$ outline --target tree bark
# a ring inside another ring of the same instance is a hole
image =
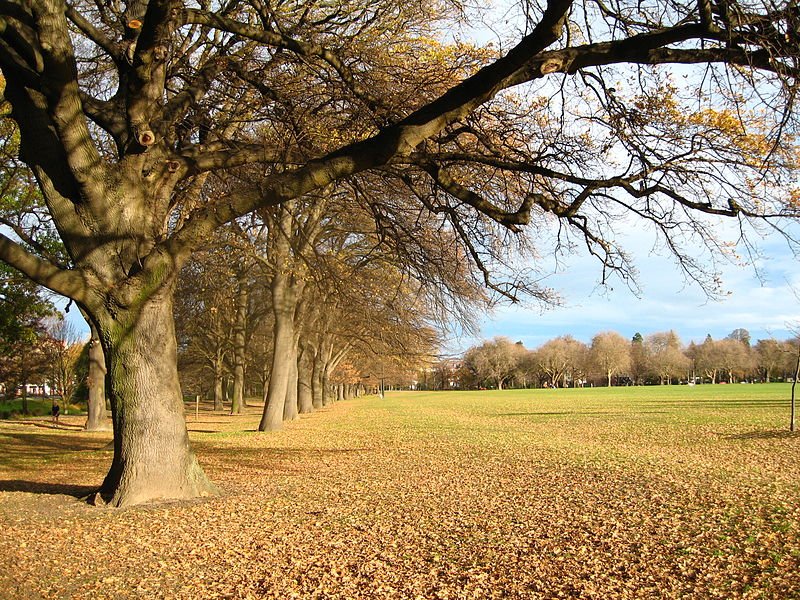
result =
[[[305,414],[313,412],[312,375],[312,361],[309,357],[311,351],[308,346],[301,346],[298,361],[298,378],[297,382],[298,396],[298,409],[300,414]]]
[[[240,414],[244,405],[244,387],[246,347],[246,329],[248,298],[248,293],[243,276],[239,278],[236,300],[236,314],[233,335],[234,354],[233,352],[234,372],[231,414]]]
[[[289,362],[289,369],[287,381],[286,399],[284,405],[284,413],[283,417],[284,421],[289,421],[299,419],[298,406],[298,372],[297,349],[296,339],[292,346],[291,351],[287,359]]]
[[[90,322],[90,328],[91,334],[88,353],[89,362],[87,388],[88,386],[87,419],[84,428],[88,431],[108,430],[113,427],[107,415],[106,408],[105,380],[107,372],[104,354],[96,326]]]
[[[279,272],[273,277],[272,286],[273,310],[275,318],[275,322],[273,334],[273,355],[269,386],[266,391],[264,410],[258,431],[272,431],[281,430],[291,369],[291,361],[297,362],[292,351],[295,343],[294,326],[294,319],[296,300],[291,284],[289,274]]]
[[[99,324],[108,366],[108,390],[111,402],[114,428],[114,459],[101,488],[102,497],[115,507],[166,499],[182,499],[215,494],[218,490],[206,477],[190,447],[184,415],[184,405],[177,372],[177,354],[170,292],[153,295],[138,308],[118,312],[114,320]]]
[[[322,373],[324,369],[319,349],[313,359],[312,374],[312,401],[314,409],[319,409],[323,407],[323,389],[322,391],[323,382]]]
[[[218,350],[214,360],[214,411],[220,411],[224,410],[224,354]]]

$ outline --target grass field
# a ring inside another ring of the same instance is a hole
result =
[[[788,384],[558,390],[398,393],[337,403],[269,435],[254,432],[261,407],[252,406],[243,418],[207,411],[186,411],[191,437],[201,462],[224,493],[218,498],[121,510],[89,507],[77,499],[100,481],[110,461],[109,435],[81,433],[79,417],[66,418],[65,428],[56,430],[45,420],[0,423],[0,593],[7,598],[800,598],[800,437],[788,433]]]

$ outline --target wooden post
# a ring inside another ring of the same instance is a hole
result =
[[[199,408],[200,396],[198,393],[196,396],[196,420],[199,420]]]

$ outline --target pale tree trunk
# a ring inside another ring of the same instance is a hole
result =
[[[106,370],[105,359],[97,328],[90,322],[91,337],[90,337],[88,353],[89,365],[87,383],[88,390],[87,419],[85,426],[86,431],[108,430],[113,427],[106,413],[106,401],[105,386]]]
[[[344,385],[339,383],[336,387],[337,393],[337,400],[340,401],[344,400]]]
[[[301,345],[298,361],[298,379],[297,383],[298,395],[298,409],[300,414],[304,414],[313,412],[312,376],[312,359],[309,357],[312,351],[310,347],[306,345]]]
[[[258,431],[273,431],[281,429],[287,392],[291,370],[291,363],[294,359],[293,348],[295,342],[294,327],[294,318],[296,299],[287,274],[278,272],[273,278],[272,286],[273,309],[275,320],[273,335],[273,357],[269,385],[266,392],[264,410]]]
[[[330,404],[333,400],[330,392],[329,379],[329,369],[327,365],[324,369],[323,367],[322,376],[321,386],[322,392],[322,400],[323,406]]]
[[[116,507],[163,499],[192,498],[216,493],[217,489],[206,477],[190,447],[184,415],[184,406],[177,371],[177,355],[172,310],[171,293],[163,293],[144,301],[138,310],[117,314],[114,321],[98,322],[108,365],[108,391],[111,402],[114,427],[114,459],[100,491],[105,499]]]
[[[313,359],[312,374],[312,398],[313,408],[318,409],[323,408],[323,379],[322,375],[324,368],[320,351],[318,350]]]
[[[292,346],[290,354],[287,358],[289,362],[289,369],[283,419],[287,421],[295,420],[299,418],[298,407],[298,371],[297,348],[296,338]]]
[[[218,350],[214,360],[214,411],[220,411],[224,410],[224,353]]]
[[[246,337],[248,293],[243,276],[239,278],[236,300],[236,314],[233,333],[234,354],[233,352],[234,372],[231,414],[240,414],[245,404],[244,395],[245,362],[246,350]]]
[[[607,386],[610,387],[612,386],[612,376],[613,374],[611,370],[608,370],[607,373]]]

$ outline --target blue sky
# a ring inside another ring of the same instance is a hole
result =
[[[446,351],[456,353],[484,339],[502,335],[523,343],[528,348],[534,348],[559,335],[569,334],[587,343],[595,333],[612,329],[629,338],[638,331],[644,335],[674,329],[685,344],[692,340],[701,342],[709,332],[716,339],[723,338],[736,328],[747,328],[753,340],[772,337],[785,339],[791,336],[790,327],[793,322],[800,325],[800,300],[794,294],[800,294],[800,268],[785,240],[777,236],[768,237],[759,244],[762,255],[756,262],[761,280],[752,265],[723,264],[721,270],[724,289],[729,292],[723,301],[710,300],[696,284],[687,283],[671,258],[651,253],[653,238],[641,231],[629,235],[625,246],[633,255],[640,274],[641,293],[638,298],[621,282],[613,281],[606,287],[598,286],[601,272],[597,261],[582,255],[568,257],[561,272],[550,276],[543,282],[561,292],[564,306],[543,310],[536,306],[501,307],[483,321],[481,336],[451,340]]]

